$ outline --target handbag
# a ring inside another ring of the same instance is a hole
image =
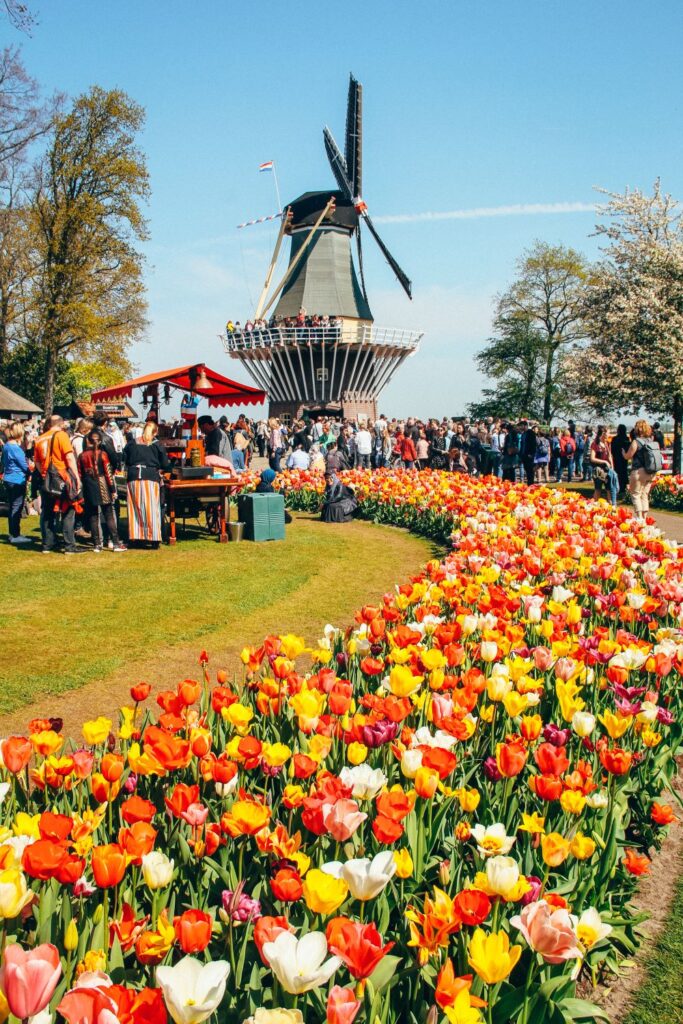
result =
[[[607,482],[608,476],[608,472],[604,467],[600,466],[595,466],[593,472],[594,479],[598,480],[599,482],[603,483]]]
[[[63,498],[66,487],[66,483],[52,462],[55,434],[53,434],[50,443],[46,473],[43,479],[42,490],[47,496],[55,498]]]

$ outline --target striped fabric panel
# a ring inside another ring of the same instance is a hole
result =
[[[161,519],[160,486],[156,481],[139,480],[127,482],[128,506],[129,540],[137,540],[157,542],[161,542]]]

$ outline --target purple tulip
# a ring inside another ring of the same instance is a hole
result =
[[[553,723],[548,723],[543,729],[543,736],[546,741],[557,747],[565,746],[569,742],[571,735],[571,730],[567,728],[561,729]]]
[[[245,923],[250,920],[254,921],[261,917],[261,906],[259,900],[253,898],[238,890],[238,891],[225,890],[222,894],[222,907],[225,912],[234,922],[241,923]]]
[[[489,756],[484,762],[484,772],[487,779],[493,782],[498,782],[503,778],[498,768],[496,760],[494,756]]]
[[[387,719],[370,725],[363,726],[363,742],[369,749],[375,749],[385,744],[394,740],[398,732],[398,724]]]

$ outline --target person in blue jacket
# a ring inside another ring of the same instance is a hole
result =
[[[16,423],[10,426],[8,439],[3,447],[1,456],[3,477],[7,498],[9,533],[9,542],[16,545],[30,543],[30,539],[21,535],[21,519],[26,495],[27,485],[30,469],[26,455],[21,443],[24,437],[24,429],[22,423]]]

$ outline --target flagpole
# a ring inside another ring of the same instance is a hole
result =
[[[272,161],[272,167],[273,177],[276,194],[277,204],[278,204],[277,211],[278,213],[282,213],[282,207],[277,176],[276,169],[275,161]]]

